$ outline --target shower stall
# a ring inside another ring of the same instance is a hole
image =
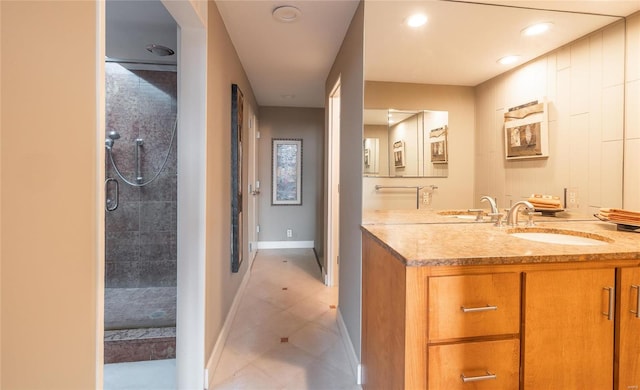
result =
[[[105,223],[106,238],[105,259],[105,363],[175,358],[177,254],[176,220],[177,210],[177,160],[176,151],[177,83],[176,72],[172,70],[135,70],[136,65],[106,62],[106,100]]]

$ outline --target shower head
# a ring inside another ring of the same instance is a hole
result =
[[[108,151],[111,151],[115,141],[116,140],[120,138],[120,134],[116,131],[110,131],[107,136],[105,140],[105,146]]]

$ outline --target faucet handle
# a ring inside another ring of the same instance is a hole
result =
[[[475,221],[478,222],[484,221],[483,220],[484,209],[468,209],[467,211],[470,213],[476,213],[476,217]]]
[[[541,216],[542,214],[541,212],[529,211],[526,213],[528,216],[528,221],[526,225],[527,227],[531,227],[535,226],[535,224],[533,218],[535,216]]]
[[[494,226],[499,227],[503,227],[503,219],[505,215],[506,214],[500,213],[491,213],[487,215],[490,216],[495,223]]]

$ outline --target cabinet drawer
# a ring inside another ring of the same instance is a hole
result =
[[[508,334],[518,334],[520,321],[520,273],[502,273],[481,275],[436,277],[429,278],[428,287],[428,341],[445,340],[459,338]]]
[[[509,340],[474,342],[456,344],[436,345],[428,347],[428,390],[442,389],[453,390],[457,389],[466,390],[472,389],[477,390],[488,389],[486,390],[519,389],[519,340],[514,338]]]

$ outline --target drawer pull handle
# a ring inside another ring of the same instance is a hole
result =
[[[632,314],[633,313],[634,313],[636,318],[640,318],[640,285],[632,285],[631,287],[632,289],[636,289],[638,290],[637,295],[636,306],[636,310],[630,310]]]
[[[468,377],[464,375],[464,373],[460,376],[463,382],[464,383],[481,381],[488,380],[493,380],[497,379],[497,375],[492,373],[488,371],[486,371],[486,375]]]
[[[469,307],[469,308],[462,306],[461,307],[462,312],[465,313],[480,312],[497,310],[498,308],[497,306],[487,305],[486,306],[480,307]]]

